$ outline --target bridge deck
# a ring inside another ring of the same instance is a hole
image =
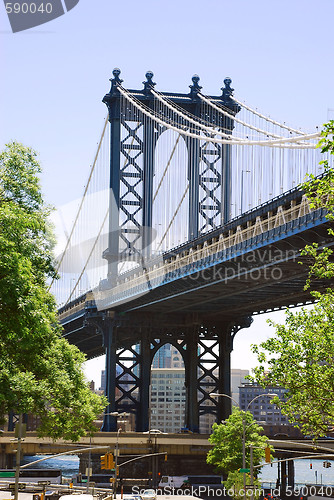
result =
[[[301,192],[294,190],[276,200],[256,209],[224,226],[193,241],[189,242],[166,254],[160,266],[154,263],[142,272],[134,271],[120,277],[117,286],[100,294],[91,292],[68,304],[59,310],[59,318],[70,341],[76,344],[90,357],[103,354],[101,332],[93,318],[99,318],[104,309],[108,311],[109,318],[121,313],[123,326],[119,329],[123,343],[130,342],[134,331],[158,321],[160,328],[166,328],[171,331],[191,325],[216,325],[234,318],[253,315],[272,310],[304,304],[312,300],[309,291],[304,290],[308,270],[306,258],[300,256],[300,251],[307,243],[316,242],[320,245],[332,246],[334,241],[328,234],[329,223],[324,210],[311,211]],[[328,282],[319,280],[317,284],[318,289],[328,286]],[[96,303],[103,309],[98,312]]]

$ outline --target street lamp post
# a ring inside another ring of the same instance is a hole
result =
[[[250,448],[250,474],[251,498],[250,500],[253,500],[254,496],[253,488],[254,484],[254,477],[253,458],[253,446],[251,443]]]
[[[257,399],[261,397],[274,397],[278,395],[275,393],[263,393],[265,394],[260,394],[253,398],[248,404],[245,411],[242,415],[242,423],[243,427],[242,438],[242,468],[245,469],[246,467],[246,432],[248,428],[258,422],[255,421],[246,426],[245,414],[249,409],[252,403]],[[250,468],[251,478],[251,486],[253,486],[253,449],[251,444],[250,451],[250,455],[251,464]],[[236,402],[231,396],[227,394],[217,393],[211,393],[211,396],[222,397],[226,397],[233,401],[240,408]],[[244,500],[246,497],[246,474],[247,473],[243,472],[243,478]]]
[[[117,474],[118,460],[119,442],[119,435],[122,430],[120,426],[117,431],[116,443],[115,454],[115,474],[113,488],[113,495],[114,499],[116,498],[117,490]]]
[[[18,426],[18,430],[14,429],[17,433],[17,440],[16,461],[15,480],[14,489],[14,500],[18,500],[19,478],[20,471],[21,449],[22,436],[23,418],[22,414],[20,412],[19,417],[19,419],[17,424]]]
[[[158,462],[157,449],[157,438],[158,434],[167,434],[162,431],[158,429],[151,429],[149,430],[144,432],[144,434],[148,434],[149,436],[149,441],[152,442],[151,439],[151,435],[155,436],[154,437],[154,445],[152,450],[153,454],[152,459],[152,484],[153,488],[157,488],[158,487],[157,480]]]
[[[89,446],[90,450],[89,448],[88,465],[87,484],[87,488],[86,490],[88,495],[90,486],[91,467],[91,452],[92,440],[92,436],[90,436]]]
[[[119,444],[119,436],[122,429],[120,426],[117,430],[116,440],[115,453],[115,474],[113,486],[113,498],[116,499],[117,489],[117,472],[118,464]],[[105,415],[110,415],[117,418],[120,417],[124,417],[129,416],[129,413],[123,412],[112,412]],[[124,423],[127,420],[123,420]]]

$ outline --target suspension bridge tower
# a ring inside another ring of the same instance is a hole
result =
[[[152,259],[157,251],[154,241],[160,239],[160,250],[170,252],[177,241],[166,237],[173,222],[175,234],[181,234],[181,243],[190,242],[230,219],[231,189],[231,153],[229,144],[204,143],[200,124],[205,124],[210,138],[210,128],[228,138],[233,132],[235,115],[241,110],[232,97],[231,79],[225,78],[221,96],[210,96],[211,107],[200,96],[199,76],[193,75],[189,93],[160,93],[156,91],[152,72],[147,72],[142,90],[124,90],[119,69],[115,69],[111,81],[111,90],[102,98],[108,109],[110,128],[110,199],[108,245],[102,254],[108,263],[108,275],[101,285],[104,290],[112,289],[119,277],[120,265],[129,258],[145,267],[146,259]],[[233,311],[227,311],[224,320],[206,317],[205,322],[199,314],[170,310],[168,314],[144,310],[129,310],[124,304],[112,309],[106,306],[99,321],[106,351],[106,394],[110,403],[102,430],[111,431],[116,430],[116,418],[109,413],[124,411],[136,414],[136,431],[146,431],[149,427],[149,393],[151,364],[156,351],[168,342],[181,352],[185,368],[186,402],[185,426],[193,432],[198,432],[200,414],[215,413],[218,421],[229,416],[231,403],[226,397],[214,401],[209,392],[230,393],[230,356],[234,336],[239,329],[250,326],[251,317],[233,318]],[[166,220],[162,199],[157,200],[173,160],[177,153],[182,159],[186,189],[179,191],[176,170],[169,178],[169,196],[180,194]],[[179,128],[192,131],[183,138],[174,131],[176,122]],[[181,205],[183,222],[178,219]],[[169,140],[163,139],[169,132]]]

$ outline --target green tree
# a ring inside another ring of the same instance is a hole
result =
[[[278,385],[287,388],[286,401],[275,401],[282,411],[305,435],[312,435],[314,439],[326,435],[330,427],[334,425],[334,293],[330,281],[327,290],[317,290],[317,279],[327,278],[332,280],[334,276],[334,265],[332,259],[332,249],[319,247],[317,243],[305,247],[302,253],[307,256],[310,267],[309,277],[305,286],[317,302],[312,309],[304,308],[297,312],[287,310],[285,324],[283,325],[268,321],[275,329],[274,337],[252,348],[258,357],[259,365],[255,370],[254,379],[263,386]],[[312,208],[325,207],[328,211],[327,218],[332,222],[334,207],[334,171],[330,168],[328,160],[323,160],[324,174],[320,179],[312,176],[303,186]],[[319,145],[324,153],[334,154],[334,122],[332,121],[325,125]],[[334,235],[333,230],[329,228],[329,234]]]
[[[53,240],[48,219],[51,209],[44,204],[40,187],[39,176],[41,169],[34,151],[16,142],[11,142],[0,154],[0,420],[4,420],[9,411],[17,413],[31,413],[40,417],[39,435],[76,440],[87,433],[96,430],[93,421],[105,406],[106,401],[90,391],[82,370],[85,357],[76,347],[71,345],[62,337],[54,297],[49,293],[47,280],[56,276],[52,254]]]
[[[227,492],[228,496],[233,498],[236,500],[244,499],[245,497],[244,493],[243,474],[241,474],[237,471],[229,472],[228,475],[227,480],[223,482]],[[261,492],[261,482],[256,479],[253,482],[254,489],[252,498],[257,500],[260,496]],[[249,473],[246,476],[246,486],[251,485],[251,479]],[[246,498],[248,499],[251,497],[247,493]]]
[[[258,467],[265,457],[265,449],[267,444],[268,438],[262,434],[263,428],[254,420],[253,416],[249,411],[245,412],[234,406],[232,413],[224,423],[213,425],[213,431],[208,441],[213,445],[207,456],[207,463],[213,465],[217,471],[221,471],[226,474],[234,472],[243,467],[243,433],[245,427],[245,459],[246,467],[250,468],[250,445],[253,445],[253,465]],[[257,476],[259,470],[257,467],[254,471],[254,475]]]

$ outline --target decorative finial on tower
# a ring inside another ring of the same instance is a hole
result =
[[[223,99],[225,101],[229,99],[231,99],[234,90],[231,86],[232,81],[230,77],[226,77],[224,80],[225,87],[221,87]]]
[[[224,80],[225,87],[221,87],[222,93],[222,98],[223,104],[230,108],[231,109],[236,113],[240,111],[241,107],[237,104],[237,102],[233,100],[233,93],[234,89],[231,86],[232,80],[230,77],[226,77]]]
[[[123,80],[119,78],[121,71],[119,68],[114,68],[113,72],[112,73],[114,77],[110,79],[111,83],[110,95],[111,94],[113,94],[119,84],[120,86],[123,81]]]
[[[147,71],[145,75],[145,76],[147,80],[141,83],[145,84],[144,85],[144,92],[145,94],[149,94],[156,84],[156,83],[152,81],[152,79],[154,75],[152,71]]]
[[[191,89],[190,94],[192,98],[196,98],[198,93],[199,93],[202,88],[198,83],[200,79],[200,78],[196,73],[192,78],[193,85],[190,85],[189,88]]]

